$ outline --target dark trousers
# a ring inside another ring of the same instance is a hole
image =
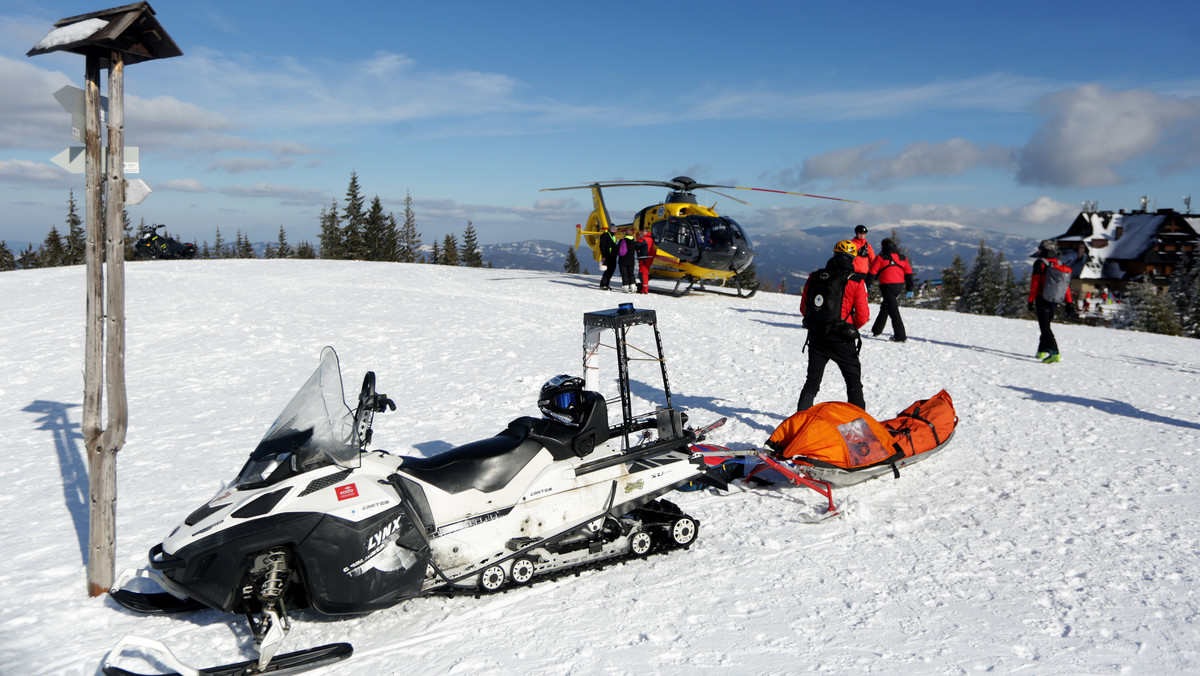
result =
[[[872,333],[877,336],[882,333],[888,320],[891,319],[894,340],[906,340],[906,331],[900,313],[898,299],[904,288],[904,284],[896,283],[894,284],[879,284],[882,298],[879,312],[872,326]]]
[[[636,261],[628,261],[620,260],[619,264],[623,286],[631,286],[635,284],[635,276],[634,269],[636,265]]]
[[[1051,323],[1055,313],[1057,304],[1039,297],[1035,301],[1035,311],[1040,331],[1038,347],[1038,352],[1057,353],[1059,351],[1056,340],[1051,328]]]
[[[810,338],[808,345],[808,366],[807,377],[798,402],[797,411],[806,410],[812,406],[819,391],[826,365],[831,360],[837,364],[846,383],[847,401],[865,410],[861,377],[861,366],[855,341],[836,341]]]
[[[601,277],[600,286],[601,289],[606,289],[610,288],[610,282],[616,268],[616,257],[614,256],[610,258],[604,258],[603,260],[605,268]]]

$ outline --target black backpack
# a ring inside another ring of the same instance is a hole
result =
[[[823,269],[813,273],[807,287],[808,297],[802,325],[813,335],[846,341],[859,339],[858,330],[841,316],[845,288],[848,281],[860,279],[860,275],[849,270],[835,270]]]

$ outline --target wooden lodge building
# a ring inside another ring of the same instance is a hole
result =
[[[1129,282],[1145,280],[1164,290],[1168,284],[1170,275],[1192,255],[1200,254],[1200,215],[1176,213],[1172,208],[1146,211],[1146,200],[1143,198],[1143,209],[1138,211],[1100,211],[1084,209],[1065,233],[1053,238],[1059,245],[1061,263],[1072,267],[1076,291],[1122,290]]]

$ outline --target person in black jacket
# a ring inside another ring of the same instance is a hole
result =
[[[914,284],[912,267],[905,255],[900,253],[892,240],[889,238],[882,241],[880,253],[871,264],[868,275],[868,283],[878,280],[882,297],[879,312],[871,328],[873,336],[879,337],[890,318],[892,324],[893,334],[890,341],[899,342],[906,342],[906,331],[900,313],[898,300],[902,292],[912,292]]]
[[[637,266],[636,251],[636,242],[631,231],[618,240],[617,263],[620,269],[622,281],[622,290],[626,293],[633,293],[635,289],[635,270]]]
[[[601,262],[604,268],[599,287],[602,290],[610,290],[610,283],[617,266],[617,255],[618,245],[616,235],[616,227],[610,225],[607,231],[599,237],[599,245],[601,257]]]

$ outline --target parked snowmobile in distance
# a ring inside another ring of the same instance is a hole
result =
[[[429,593],[488,593],[588,566],[690,546],[697,536],[699,523],[659,496],[705,475],[705,464],[688,450],[704,433],[684,427],[685,417],[666,404],[645,415],[633,415],[623,334],[631,325],[650,324],[661,348],[653,311],[629,309],[585,314],[585,335],[595,339],[608,328],[622,334],[619,356],[621,422],[610,425],[607,400],[576,377],[560,375],[544,385],[538,405],[545,417],[519,417],[498,434],[430,457],[395,456],[380,450],[367,451],[375,414],[396,408],[392,401],[375,390],[375,373],[367,372],[354,411],[345,403],[337,355],[326,346],[319,366],[271,426],[231,485],[193,512],[150,552],[147,572],[163,591],[112,590],[111,596],[123,606],[141,612],[163,613],[203,608],[245,614],[259,650],[258,658],[227,667],[246,674],[309,668],[350,656],[349,644],[334,644],[274,657],[289,627],[288,610],[308,607],[329,615],[365,613]],[[131,649],[154,655],[173,667],[180,664],[161,643],[127,636],[105,659],[105,674],[131,673],[108,661]]]
[[[134,254],[141,259],[193,259],[196,255],[196,247],[194,243],[182,242],[170,237],[166,233],[160,234],[156,231],[167,226],[159,224],[157,225],[143,225],[139,227],[138,237],[133,246]]]

